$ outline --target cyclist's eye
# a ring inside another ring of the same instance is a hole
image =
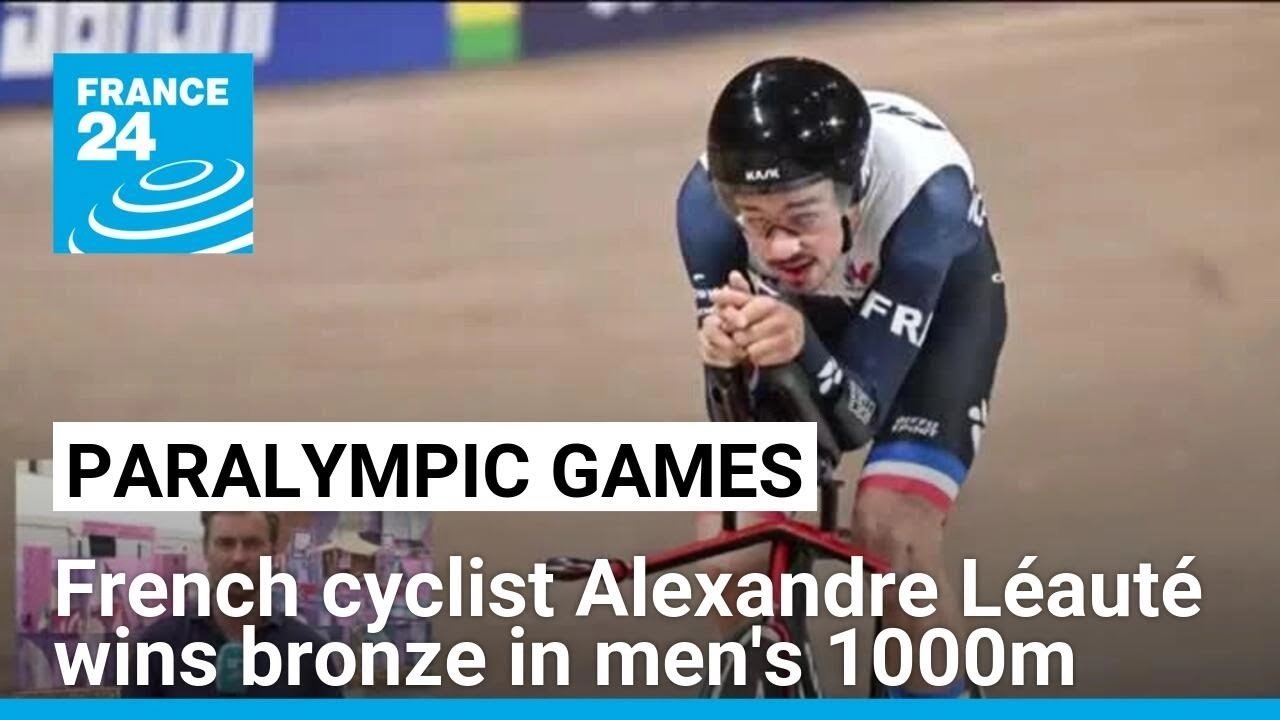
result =
[[[796,216],[789,223],[794,227],[805,230],[810,229],[817,225],[819,217],[816,213],[807,213]]]

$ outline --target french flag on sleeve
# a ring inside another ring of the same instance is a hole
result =
[[[910,441],[897,441],[873,447],[869,454],[858,487],[877,487],[915,495],[924,498],[944,512],[949,511],[957,496],[968,470],[958,457],[938,447]]]

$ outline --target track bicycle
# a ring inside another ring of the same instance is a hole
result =
[[[745,378],[741,370],[711,370],[711,399],[714,419],[726,421],[768,420],[814,422],[818,431],[819,524],[815,525],[790,518],[767,520],[739,529],[736,512],[723,512],[721,532],[717,536],[645,556],[646,572],[663,572],[760,544],[769,544],[768,574],[772,581],[774,608],[780,607],[783,574],[810,574],[817,559],[827,559],[847,562],[861,556],[865,572],[889,572],[886,562],[849,543],[846,534],[836,528],[838,485],[833,475],[841,454],[833,433],[812,398],[810,381],[795,364],[759,370],[758,389],[767,400],[760,405],[780,409],[777,417],[755,418],[750,411]],[[719,679],[708,677],[699,694],[705,698],[818,698],[823,696],[803,610],[794,617],[767,616],[752,620],[726,640],[742,644],[746,661],[745,684],[726,684],[723,679],[733,677],[735,668],[727,666]],[[769,682],[768,647],[790,641],[802,655],[790,658],[800,666],[800,681],[786,687]],[[546,560],[546,569],[557,580],[579,581],[590,576],[595,560],[562,556]],[[609,559],[616,581],[631,580],[633,567],[623,559]],[[804,587],[796,584],[792,608],[805,608]],[[886,697],[885,691],[872,672],[870,697]],[[882,618],[875,617],[875,633],[882,631]]]

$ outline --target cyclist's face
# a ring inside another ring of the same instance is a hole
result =
[[[819,287],[833,269],[840,255],[843,240],[842,213],[836,201],[834,185],[830,180],[785,193],[763,194],[740,194],[734,197],[739,213],[737,220],[752,253],[769,268],[788,289],[795,292],[811,291]]]

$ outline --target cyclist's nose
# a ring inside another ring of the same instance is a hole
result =
[[[788,260],[801,251],[801,243],[797,237],[781,231],[775,230],[766,243],[766,261],[777,262]]]

